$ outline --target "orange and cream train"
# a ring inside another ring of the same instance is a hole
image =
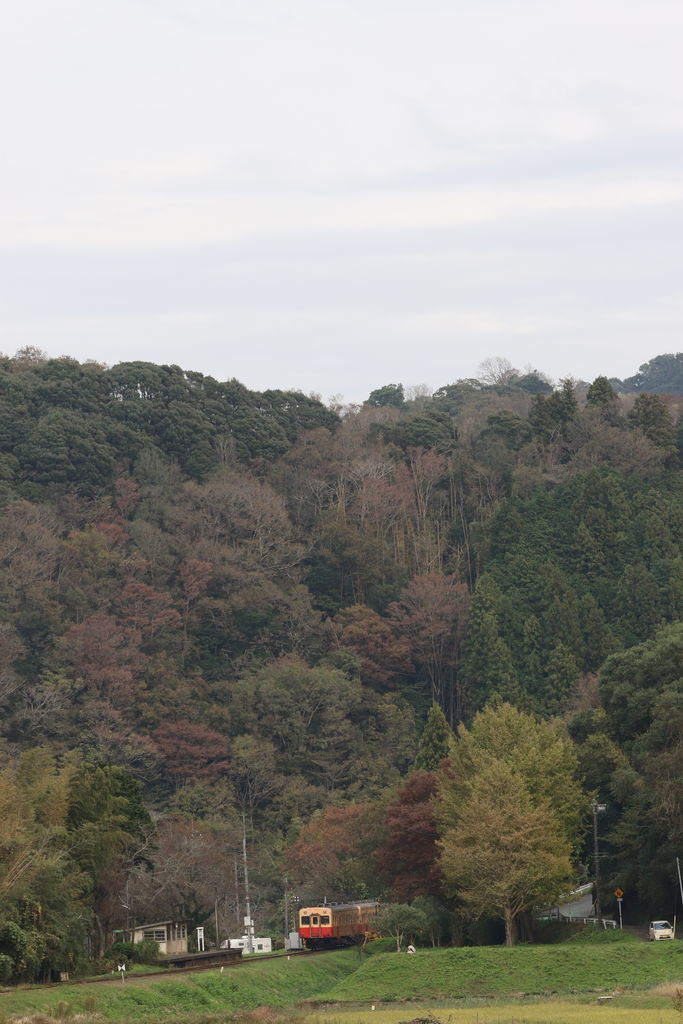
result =
[[[353,903],[327,904],[322,906],[301,908],[299,912],[299,934],[303,944],[310,949],[321,949],[353,944],[361,941],[366,937],[374,934],[374,920],[380,904],[375,901],[360,901]]]

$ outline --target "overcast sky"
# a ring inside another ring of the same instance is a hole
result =
[[[482,359],[501,355],[522,369],[531,364],[554,377],[629,376],[656,354],[681,351],[683,240],[683,4],[678,0],[54,0],[7,1],[0,40],[0,350],[9,354],[26,345],[108,364],[134,359],[176,364],[258,389],[295,387],[356,402],[384,383],[441,385],[475,374]]]

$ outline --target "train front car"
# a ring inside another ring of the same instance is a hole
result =
[[[322,949],[346,946],[359,942],[374,932],[373,925],[379,905],[376,901],[362,901],[354,903],[336,904],[302,908],[299,913],[299,934],[304,947],[311,949]]]
[[[299,935],[304,946],[309,949],[320,949],[335,946],[332,923],[332,907],[328,906],[301,908],[299,914]]]

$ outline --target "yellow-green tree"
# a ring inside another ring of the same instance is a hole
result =
[[[501,760],[488,765],[481,774],[471,780],[467,797],[459,809],[458,818],[443,834],[441,864],[448,895],[456,895],[474,918],[487,914],[502,918],[505,924],[506,945],[513,946],[516,936],[516,920],[519,914],[539,906],[553,903],[571,877],[570,846],[547,803],[535,806],[521,773],[512,772]]]
[[[508,704],[487,707],[475,717],[470,731],[462,725],[449,756],[449,771],[442,777],[437,804],[441,831],[441,864],[447,892],[458,897],[474,917],[490,914],[504,919],[507,945],[515,942],[517,917],[521,913],[554,902],[571,877],[571,855],[578,842],[585,813],[585,797],[576,779],[577,763],[573,745],[557,725],[535,719]]]
[[[506,703],[489,705],[475,716],[469,729],[461,725],[449,756],[451,780],[441,789],[441,804],[447,820],[457,818],[459,806],[468,795],[472,780],[490,763],[500,761],[512,772],[519,773],[527,786],[534,806],[548,804],[563,833],[572,845],[578,843],[588,809],[587,801],[579,782],[576,748],[559,723],[541,720]]]

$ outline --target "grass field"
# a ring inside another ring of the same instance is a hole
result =
[[[226,1014],[240,1010],[252,1010],[265,1005],[278,1008],[290,1007],[325,990],[358,967],[358,951],[350,950],[327,956],[273,959],[228,969],[221,974],[218,968],[168,979],[129,977],[123,983],[118,977],[111,981],[77,985],[66,984],[56,988],[33,987],[7,991],[0,994],[0,1022],[8,1018],[40,1014],[67,1019],[75,1014],[97,1014],[109,1021],[151,1024],[173,1021],[191,1024],[196,1021],[225,1020]]]
[[[69,1020],[76,1024],[115,1022],[119,1024],[304,1024],[400,1024],[419,1021],[425,1024],[594,1024],[683,1024],[683,1016],[673,1010],[672,996],[677,984],[683,985],[683,943],[657,944],[612,941],[535,946],[420,950],[416,955],[379,953],[361,960],[356,949],[328,955],[262,961],[220,972],[217,968],[173,978],[139,977],[51,988],[29,987],[0,993],[0,1024],[20,1019],[40,1024]],[[603,1005],[596,1003],[599,993],[613,994],[613,1000]]]

